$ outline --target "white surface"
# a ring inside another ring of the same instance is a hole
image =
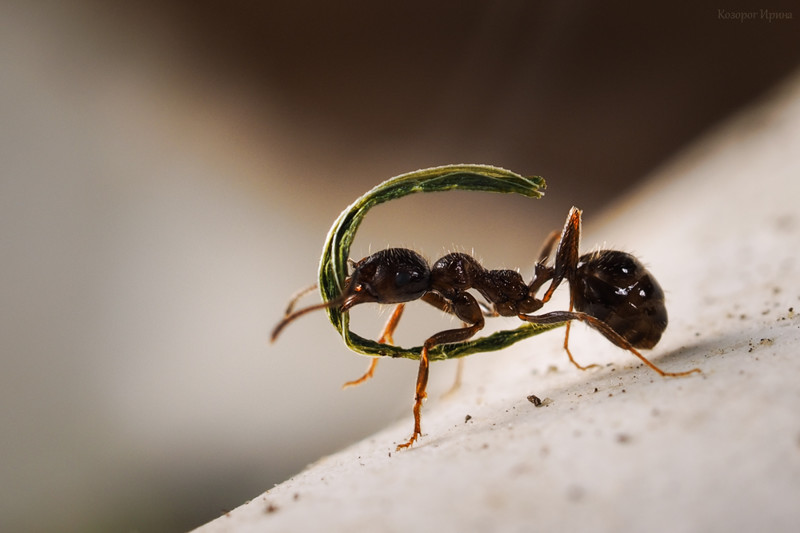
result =
[[[423,437],[411,450],[395,453],[395,445],[410,435],[413,383],[408,383],[409,417],[360,443],[321,460],[284,483],[201,528],[202,533],[233,531],[576,531],[800,531],[800,353],[800,265],[796,257],[800,238],[800,79],[793,80],[766,105],[742,115],[661,171],[647,186],[608,215],[603,223],[592,222],[584,239],[584,251],[597,242],[632,251],[648,264],[667,292],[670,325],[661,343],[647,355],[666,371],[702,368],[703,374],[677,379],[660,378],[630,355],[611,346],[600,335],[577,326],[570,346],[580,363],[600,362],[603,368],[581,372],[570,366],[560,347],[563,331],[528,340],[500,353],[468,357],[462,389],[446,400],[431,394],[423,409]],[[537,408],[525,399],[530,393],[553,402]]]

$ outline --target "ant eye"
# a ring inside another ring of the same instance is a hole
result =
[[[412,273],[407,271],[401,271],[396,273],[395,278],[395,286],[401,287],[407,284],[411,281],[412,277]]]

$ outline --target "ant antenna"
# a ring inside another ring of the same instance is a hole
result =
[[[338,298],[321,303],[313,305],[291,312],[291,305],[285,317],[276,325],[271,334],[271,338],[270,342],[274,342],[286,325],[303,315],[316,310],[340,306],[344,304],[347,296],[347,294],[341,294]]]

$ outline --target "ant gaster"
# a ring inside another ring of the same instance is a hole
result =
[[[485,326],[484,316],[515,317],[534,324],[566,323],[564,347],[571,362],[582,370],[597,365],[581,366],[575,361],[568,347],[571,320],[582,321],[602,334],[615,345],[632,353],[661,376],[683,376],[700,370],[696,368],[685,372],[665,372],[644,357],[636,348],[650,349],[656,345],[668,323],[663,291],[657,281],[633,255],[615,250],[600,250],[579,256],[581,211],[573,206],[561,233],[554,232],[546,239],[535,267],[532,281],[527,285],[518,272],[511,270],[487,270],[467,253],[450,253],[431,265],[419,254],[409,249],[392,248],[379,251],[355,263],[341,295],[334,300],[292,312],[293,304],[305,291],[293,299],[284,318],[271,333],[273,342],[287,323],[308,312],[328,307],[339,307],[343,312],[361,303],[397,304],[378,342],[393,343],[392,336],[402,314],[405,303],[419,299],[459,318],[465,326],[438,332],[424,342],[420,356],[414,407],[414,430],[408,441],[400,445],[398,449],[411,446],[421,434],[420,411],[426,392],[429,370],[428,352],[433,346],[467,341]],[[535,314],[551,297],[557,287],[565,280],[570,288],[569,310]],[[359,384],[372,376],[378,359],[374,357],[371,365],[362,377],[344,386]],[[480,304],[468,289],[476,290],[490,305]],[[540,299],[535,294],[549,281],[549,286]],[[548,265],[550,255],[557,243],[554,264]]]

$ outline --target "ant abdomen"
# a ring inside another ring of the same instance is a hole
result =
[[[658,343],[668,323],[663,291],[656,279],[634,256],[624,252],[612,250],[601,250],[581,256],[578,263],[572,294],[575,309],[590,315],[604,322],[636,348],[652,348]]]

